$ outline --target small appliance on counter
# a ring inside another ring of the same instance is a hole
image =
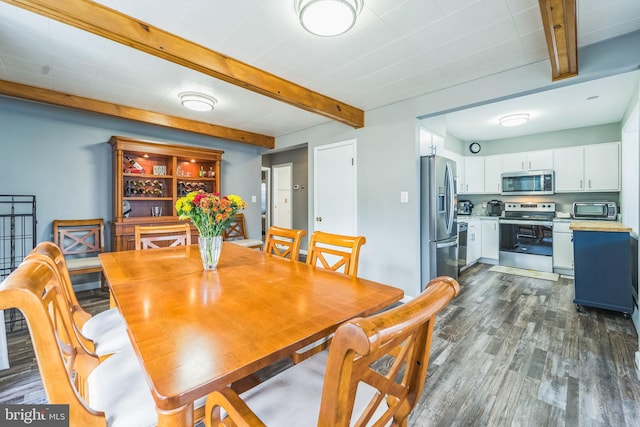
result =
[[[616,221],[618,212],[616,203],[608,201],[582,201],[580,202],[574,202],[572,206],[571,216],[575,219],[586,220],[599,220]]]
[[[492,200],[487,203],[487,215],[490,216],[501,216],[502,214],[503,209],[503,205],[502,201],[498,200]]]
[[[457,203],[457,214],[460,215],[470,215],[472,214],[472,210],[474,206],[472,202],[468,200],[459,200]]]

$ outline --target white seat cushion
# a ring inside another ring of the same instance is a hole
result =
[[[307,426],[317,426],[321,400],[326,364],[328,357],[328,351],[323,351],[299,364],[292,367],[240,395],[255,414],[269,427],[290,426],[302,427]],[[361,383],[358,388],[353,414],[359,417],[377,390],[367,384]],[[375,414],[381,415],[384,407]]]
[[[157,415],[155,403],[150,389],[145,377],[143,369],[132,347],[111,356],[95,368],[88,377],[87,382],[89,389],[89,406],[94,409],[105,412],[108,427],[145,427],[157,425]],[[196,409],[205,406],[206,396],[193,403]]]
[[[82,332],[84,336],[94,341],[96,354],[101,355],[99,356],[115,353],[131,346],[127,331],[126,323],[119,312],[116,308],[112,308],[94,316],[85,323],[82,328]]]
[[[237,240],[231,240],[228,242],[247,247],[252,246],[256,246],[261,245],[264,243],[260,240],[252,239],[241,239]]]
[[[87,379],[87,383],[89,390],[89,407],[105,412],[108,427],[145,427],[157,425],[157,415],[155,403],[141,366],[132,348],[113,354],[94,369]]]
[[[79,257],[77,258],[67,258],[65,259],[67,266],[68,270],[75,270],[80,269],[97,267],[101,267],[100,261],[98,257]]]

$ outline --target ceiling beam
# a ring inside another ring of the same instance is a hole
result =
[[[249,144],[272,149],[276,146],[274,137],[248,132],[183,118],[163,114],[77,96],[3,80],[0,80],[0,95],[7,96],[71,108],[83,110],[160,126],[166,127]]]
[[[308,111],[319,114],[356,128],[364,127],[364,112],[358,109],[257,68],[214,51],[90,0],[0,0],[8,3],[123,44],[227,82]]]
[[[552,81],[578,76],[577,33],[576,0],[539,0],[539,4],[552,70]]]

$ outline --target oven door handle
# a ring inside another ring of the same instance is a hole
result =
[[[525,220],[511,220],[501,219],[499,224],[512,225],[534,225],[550,227],[554,226],[552,221],[547,221]]]

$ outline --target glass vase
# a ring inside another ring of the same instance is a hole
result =
[[[211,236],[207,237],[199,236],[198,239],[199,248],[204,269],[205,270],[215,270],[217,267],[221,252],[222,244],[222,236]]]

